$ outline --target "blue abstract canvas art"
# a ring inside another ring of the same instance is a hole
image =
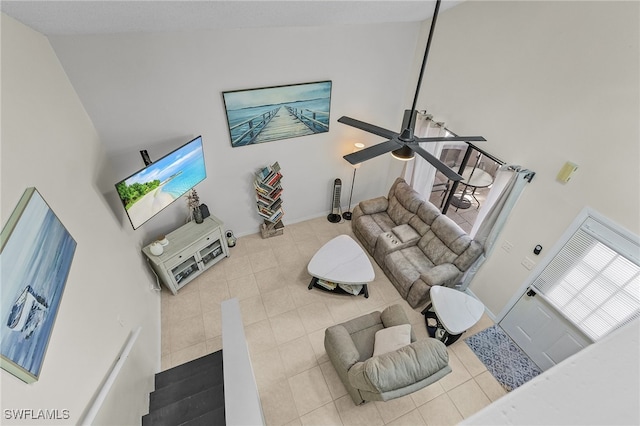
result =
[[[0,298],[0,366],[28,384],[38,380],[75,251],[76,242],[35,188],[27,188],[4,228],[1,235],[0,270],[1,285]]]
[[[223,96],[231,140],[232,147],[252,145],[266,142],[327,132],[329,128],[331,93],[332,81],[327,81],[244,90],[224,92]]]

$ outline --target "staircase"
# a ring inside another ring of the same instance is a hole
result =
[[[149,414],[142,417],[142,426],[187,425],[191,426],[202,425],[225,425],[225,411],[222,350],[213,353],[157,374],[155,378],[155,390],[150,395],[150,401]]]

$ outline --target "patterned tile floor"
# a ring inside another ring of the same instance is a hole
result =
[[[324,352],[323,339],[326,327],[396,303],[404,307],[419,338],[428,337],[420,307],[414,310],[401,297],[382,271],[373,261],[376,278],[369,286],[370,298],[342,295],[306,288],[311,278],[306,271],[307,262],[319,248],[330,239],[341,234],[353,235],[350,222],[332,224],[323,217],[287,226],[283,235],[263,240],[258,233],[239,238],[236,246],[230,249],[231,255],[187,285],[175,297],[166,290],[162,290],[162,368],[166,369],[221,349],[220,301],[234,297],[239,299],[252,362],[267,425],[383,425],[438,425],[455,424],[504,395],[505,391],[461,338],[448,348],[453,372],[434,384],[410,395],[387,402],[374,402],[355,407]],[[493,325],[492,321],[485,315],[464,337]]]

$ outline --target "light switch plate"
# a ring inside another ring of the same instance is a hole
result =
[[[527,257],[526,257],[522,260],[521,264],[528,270],[530,270],[534,267],[535,263],[533,260]]]

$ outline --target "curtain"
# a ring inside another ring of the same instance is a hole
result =
[[[404,180],[426,200],[429,199],[435,178],[436,170],[430,163],[416,154],[414,160],[407,163],[404,168],[402,176]],[[436,137],[443,136],[447,133],[445,129],[444,123],[437,123],[432,120],[432,116],[425,113],[427,112],[418,112],[416,119],[416,124],[414,134],[417,137]],[[444,142],[426,142],[418,145],[439,159]]]
[[[459,287],[461,291],[465,290],[481,266],[491,253],[495,243],[520,195],[528,181],[527,176],[532,172],[520,168],[519,166],[504,165],[499,168],[492,188],[481,208],[481,209],[469,235],[483,246],[484,252],[466,272]]]

